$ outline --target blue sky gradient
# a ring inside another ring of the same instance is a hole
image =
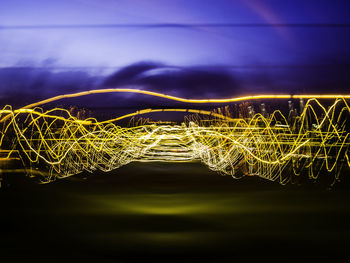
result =
[[[208,97],[217,96],[221,97],[258,92],[337,92],[349,91],[350,84],[350,1],[344,0],[210,0],[53,0],[1,0],[0,5],[0,99],[3,103],[17,101],[20,93],[29,101],[44,97],[91,88],[129,86],[160,91],[176,95]],[[192,26],[207,23],[222,24],[232,23],[236,25],[225,27]],[[118,25],[129,25],[129,27],[104,27],[104,25]],[[176,23],[184,26],[168,27],[167,23]],[[130,27],[136,24],[141,26]]]

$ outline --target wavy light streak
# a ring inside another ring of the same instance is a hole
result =
[[[58,96],[17,109],[6,106],[0,111],[1,126],[0,151],[0,163],[15,159],[21,160],[28,175],[38,177],[43,183],[87,171],[91,172],[95,170],[110,171],[134,161],[151,162],[155,161],[172,162],[185,162],[200,161],[213,170],[237,178],[247,175],[253,175],[285,184],[296,177],[305,174],[314,179],[323,173],[330,174],[334,179],[338,179],[341,167],[346,165],[350,168],[349,154],[349,116],[350,110],[347,100],[350,95],[256,95],[236,98],[201,100],[186,99],[142,90],[114,89],[83,92]],[[37,106],[65,98],[107,92],[135,92],[190,103],[229,103],[243,100],[309,98],[298,115],[296,110],[289,111],[289,116],[285,116],[278,110],[271,113],[251,113],[247,116],[238,118],[220,112],[188,109],[146,109],[105,121],[89,118],[81,120],[74,116],[66,109],[56,108],[45,111]],[[193,114],[182,124],[146,124],[129,127],[121,127],[116,124],[119,120],[145,114],[149,114],[162,111],[173,111]],[[318,100],[333,98],[333,102],[326,107]]]

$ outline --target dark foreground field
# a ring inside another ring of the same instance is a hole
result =
[[[323,186],[299,186],[293,185],[283,186],[256,178],[245,178],[241,180],[235,180],[229,177],[222,177],[199,164],[150,164],[134,163],[107,174],[96,173],[85,179],[75,177],[45,185],[39,185],[29,182],[12,184],[1,190],[0,196],[1,207],[0,262],[128,262],[132,261],[143,262],[262,262],[346,262],[350,260],[350,189],[349,182],[330,190]]]

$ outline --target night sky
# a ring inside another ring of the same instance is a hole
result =
[[[154,0],[148,1],[76,0],[48,1],[2,0],[0,4],[0,47],[0,103],[15,103],[21,104],[63,93],[95,88],[131,86],[135,88],[153,90],[180,96],[201,98],[214,97],[228,97],[237,95],[257,93],[284,93],[323,92],[347,92],[350,84],[350,32],[349,1],[343,0],[275,1],[271,0],[203,1],[166,1]],[[24,101],[18,102],[18,94]]]

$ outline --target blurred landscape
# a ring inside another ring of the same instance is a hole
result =
[[[206,166],[196,163],[180,164],[158,163],[132,163],[109,173],[82,174],[45,185],[34,184],[30,179],[7,178],[8,186],[0,190],[2,231],[0,241],[2,262],[59,262],[63,261],[108,262],[122,262],[139,261],[149,257],[155,262],[191,262],[196,261],[211,262],[254,261],[281,262],[345,262],[347,258],[347,248],[349,243],[350,197],[350,181],[347,177],[349,170],[344,171],[343,180],[331,189],[326,185],[315,184],[310,182],[299,185],[289,185],[285,186],[254,177],[248,177],[238,180],[209,171]]]
[[[110,161],[99,161],[74,166],[70,160],[80,160],[79,152],[64,164],[65,172],[89,170],[45,185],[28,176],[53,170],[44,161],[32,164],[31,160],[21,158],[25,149],[19,147],[18,129],[9,117],[0,124],[0,147],[0,262],[275,262],[349,262],[350,226],[350,170],[344,154],[334,157],[341,150],[348,153],[349,109],[335,111],[332,121],[344,114],[334,126],[332,122],[323,130],[307,116],[304,123],[311,140],[316,146],[309,152],[311,147],[298,156],[301,163],[318,151],[316,171],[325,171],[324,160],[339,161],[332,177],[322,173],[317,180],[309,180],[307,171],[300,176],[294,176],[291,184],[283,185],[254,176],[246,176],[238,180],[215,173],[202,163],[132,162],[106,174],[95,168]],[[217,99],[264,94],[350,94],[350,0],[189,0],[0,0],[0,110],[11,106],[13,110],[50,97],[96,89],[136,89],[192,99]],[[263,109],[266,116],[279,109],[290,120],[298,119],[306,101],[295,99],[246,101],[228,105],[218,104],[191,105],[143,94],[113,93],[65,99],[43,105],[44,111],[58,107],[72,114],[79,125],[61,126],[52,118],[58,129],[48,130],[46,140],[39,140],[46,115],[36,122],[30,120],[29,113],[17,119],[39,150],[43,144],[51,146],[48,156],[53,159],[63,152],[57,151],[52,139],[78,127],[87,132],[80,120],[92,117],[102,121],[144,109],[190,108],[210,111],[225,107],[234,113],[228,117],[247,118]],[[156,121],[172,121],[180,125],[184,120],[184,112],[158,112],[144,117]],[[132,127],[135,120],[126,119],[115,123],[117,127]],[[164,144],[171,158],[183,149]],[[289,141],[292,150],[296,145],[293,140],[283,139],[275,144],[280,146]],[[273,124],[277,134],[290,126]],[[341,165],[340,181],[331,184]],[[328,110],[335,99],[321,101]],[[16,146],[20,155],[7,156]],[[263,146],[263,154],[276,152]],[[326,114],[318,108],[318,116],[321,120]],[[329,151],[319,151],[327,141]],[[322,134],[330,132],[329,141],[323,139]],[[67,137],[67,141],[78,140],[83,137]],[[87,151],[83,158],[97,156]],[[259,138],[252,137],[259,150]],[[302,130],[293,137],[304,137]],[[290,165],[285,173],[292,175]],[[120,148],[122,158],[126,148]],[[111,160],[117,156],[113,150]],[[265,145],[271,145],[268,138]]]

